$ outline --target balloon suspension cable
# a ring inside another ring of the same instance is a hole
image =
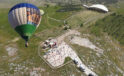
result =
[[[28,47],[29,45],[27,40],[25,43],[25,47]]]

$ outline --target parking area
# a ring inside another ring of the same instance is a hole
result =
[[[63,41],[60,45],[54,48],[52,48],[46,52],[44,56],[42,57],[53,67],[58,67],[64,65],[64,64],[66,57],[70,57],[74,62],[78,69],[83,72],[88,76],[97,76],[95,72],[91,71],[86,65],[85,66],[78,56],[74,50],[67,44]]]

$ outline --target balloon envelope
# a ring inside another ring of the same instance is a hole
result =
[[[8,14],[8,19],[11,25],[16,31],[17,32],[21,35],[21,37],[27,41],[28,41],[28,40],[32,35],[35,31],[38,26],[39,26],[41,19],[40,11],[37,7],[32,4],[28,3],[22,3],[18,4],[11,8]]]

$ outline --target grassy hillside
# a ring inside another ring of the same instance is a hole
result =
[[[1,7],[0,8],[4,8],[14,5],[21,2],[27,2],[25,3],[29,2],[27,3],[32,3],[36,5],[36,6],[40,6],[44,5],[45,2],[45,4],[49,2],[51,3],[52,1],[52,3],[63,4],[63,3],[68,4],[80,4],[82,1],[83,4],[87,3],[98,4],[96,3],[105,4],[111,4],[116,3],[120,0],[46,0],[48,1],[44,0],[0,0],[0,5]],[[5,6],[6,4],[6,7]]]
[[[70,44],[75,51],[76,49],[76,51],[83,62],[84,64],[90,68],[100,76],[116,76],[114,75],[122,76],[124,69],[124,60],[123,62],[124,55],[123,48],[120,47],[120,44],[116,43],[116,40],[112,40],[111,36],[119,40],[123,39],[123,30],[123,26],[121,25],[124,25],[122,21],[124,20],[123,12],[123,3],[122,5],[119,9],[115,8],[113,11],[117,12],[112,14],[111,15],[97,12],[86,10],[76,11],[56,12],[57,11],[64,8],[57,6],[43,7],[39,7],[45,11],[45,15],[42,18],[41,24],[34,34],[30,40],[28,49],[27,47],[26,49],[24,45],[25,41],[23,40],[22,40],[20,36],[13,30],[8,22],[8,13],[9,9],[0,9],[0,60],[0,76],[29,76],[31,71],[35,68],[39,68],[40,66],[41,70],[36,72],[38,73],[36,74],[40,74],[43,76],[85,76],[85,74],[84,74],[77,69],[73,62],[62,67],[58,69],[51,69],[38,55],[38,46],[40,42],[45,40],[50,37],[54,37],[59,36],[64,33],[66,32],[63,28],[63,23],[64,22],[60,21],[61,22],[48,18],[51,17],[55,19],[62,20],[67,19],[67,24],[73,29],[77,29],[80,33],[81,31],[81,37],[86,38],[87,38],[94,44],[105,51],[104,52],[101,56],[98,56],[96,52],[88,48],[80,46],[74,44]],[[8,53],[8,47],[12,49],[11,50],[15,49],[17,50],[15,55],[13,56],[9,56]],[[105,34],[109,32],[109,35]],[[117,34],[119,36],[116,38]],[[79,25],[83,24],[83,26]],[[70,17],[69,18],[69,19],[66,18]],[[96,24],[93,23],[97,22],[96,23]],[[20,40],[15,40],[18,39]]]
[[[93,27],[91,32],[97,35],[101,35],[100,34],[101,29],[103,32],[107,32],[108,34],[109,35],[110,35],[116,39],[121,43],[119,44],[124,44],[124,37],[123,39],[124,35],[124,30],[123,32],[124,28],[124,25],[123,27],[124,23],[124,14],[121,12],[124,12],[122,9],[118,9],[117,12],[118,13],[114,13],[102,19],[97,21]]]
[[[59,12],[55,12],[61,8],[62,7],[55,6],[57,7],[52,6],[54,7],[42,8],[45,12],[45,14],[42,18],[42,19],[41,23],[39,27],[36,31],[35,33],[30,40],[30,47],[26,48],[25,48],[24,44],[25,42],[21,38],[14,30],[10,25],[8,21],[8,13],[9,9],[0,9],[0,36],[1,34],[0,39],[0,76],[2,75],[2,76],[6,75],[6,74],[10,76],[11,75],[22,76],[24,75],[20,74],[21,71],[16,73],[15,75],[14,68],[19,66],[16,65],[24,66],[30,68],[27,71],[28,73],[25,72],[25,75],[28,76],[29,76],[29,73],[30,69],[33,69],[33,67],[41,67],[46,69],[47,67],[47,71],[44,72],[46,73],[42,73],[43,75],[44,76],[48,76],[47,73],[48,71],[51,75],[52,76],[57,76],[54,72],[56,71],[51,71],[52,69],[39,57],[37,52],[39,43],[42,41],[43,41],[49,37],[55,37],[63,33],[63,30],[61,26],[58,25],[63,25],[63,22],[57,22],[48,18],[48,16],[62,20],[62,19],[66,19],[67,17],[71,15],[72,12],[64,12],[66,13]],[[15,55],[11,57],[11,56],[8,55],[7,49],[8,47],[12,49],[17,49],[17,51]],[[18,40],[13,42],[13,40],[16,38],[20,39]],[[14,64],[16,66],[10,66],[10,64]],[[65,72],[63,71],[66,71],[61,69],[60,71]],[[68,66],[67,68],[69,68]],[[24,70],[23,68],[22,70]]]
[[[90,39],[93,43],[104,50],[104,54],[99,57],[95,55],[97,54],[92,50],[88,48],[79,46],[74,44],[72,45],[73,49],[77,51],[80,57],[84,63],[88,66],[94,66],[94,68],[93,70],[100,76],[113,76],[117,75],[119,76],[123,76],[124,67],[123,66],[124,61],[123,60],[124,55],[123,46],[121,46],[115,38],[116,34],[111,34],[114,33],[118,33],[120,37],[123,35],[123,27],[124,23],[123,21],[124,19],[123,14],[123,10],[122,10],[124,6],[123,5],[124,3],[121,2],[117,4],[121,7],[117,8],[114,8],[114,10],[112,9],[112,11],[110,13],[106,14],[99,13],[97,12],[89,11],[85,11],[78,13],[68,20],[68,24],[75,28],[79,27],[81,23],[85,24],[77,30],[81,32],[81,37]],[[119,39],[122,39],[123,41],[123,37]],[[112,8],[113,8],[114,7],[109,7]],[[108,34],[109,32],[109,36]],[[114,12],[116,13],[113,13]],[[120,30],[117,30],[118,29]]]

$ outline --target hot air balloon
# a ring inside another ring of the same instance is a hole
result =
[[[41,16],[40,11],[35,5],[28,3],[20,3],[16,5],[11,8],[8,14],[8,19],[12,27],[13,28],[14,28],[17,33],[26,41],[25,45],[27,48],[28,44],[28,41],[35,31],[36,29],[39,25],[41,20]]]

